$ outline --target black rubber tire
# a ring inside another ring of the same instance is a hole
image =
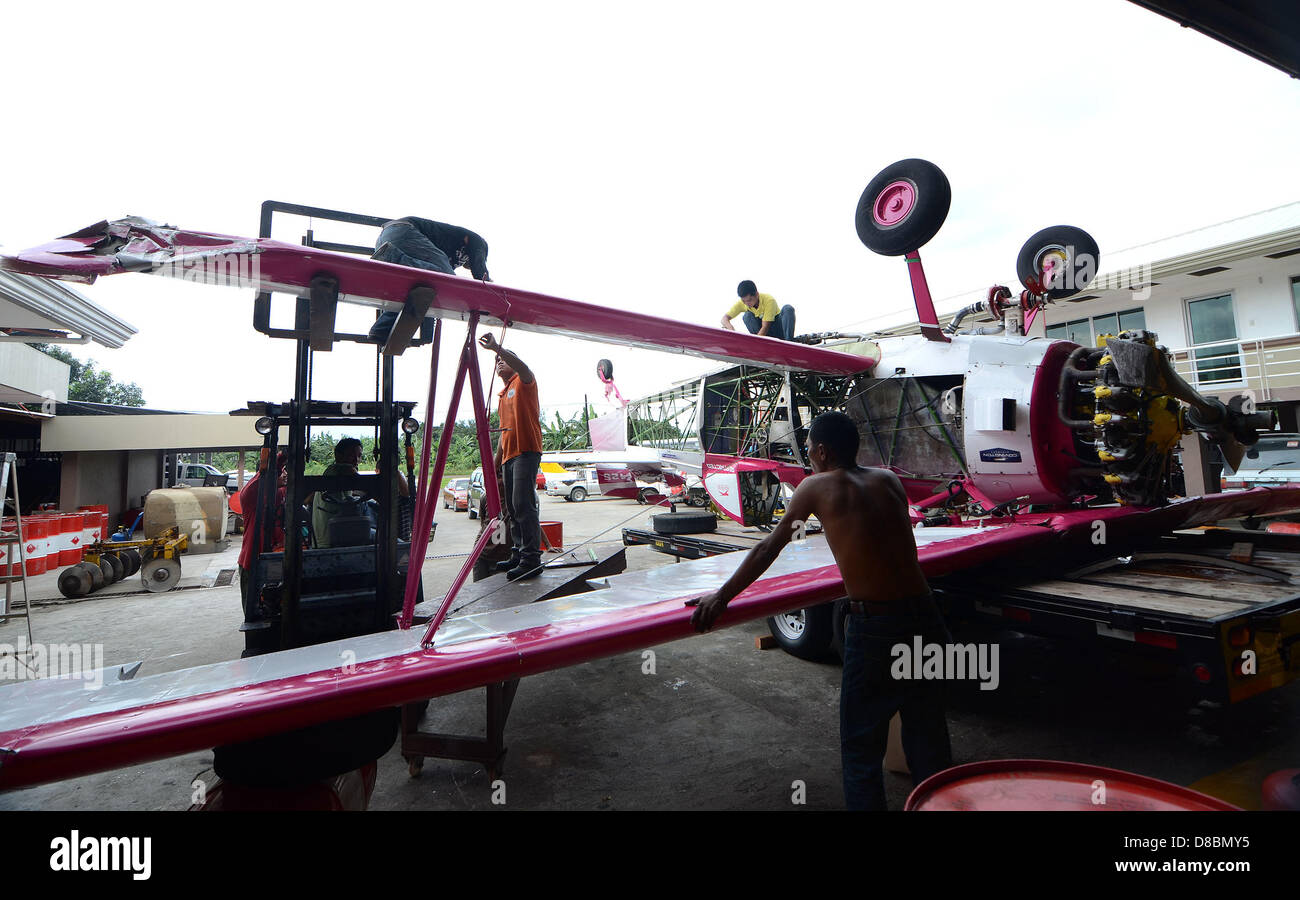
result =
[[[1034,293],[1041,293],[1039,262],[1043,253],[1053,248],[1067,249],[1068,270],[1062,274],[1064,286],[1052,288],[1046,292],[1049,299],[1057,300],[1072,296],[1083,291],[1097,274],[1099,262],[1099,250],[1096,242],[1088,233],[1077,227],[1061,225],[1042,229],[1027,240],[1018,254],[1016,266],[1017,276],[1024,287]]]
[[[897,256],[916,251],[934,237],[946,219],[951,204],[951,187],[945,174],[934,164],[922,159],[905,159],[886,167],[867,186],[858,203],[855,219],[857,233],[862,243],[875,253],[887,256]],[[880,225],[872,212],[884,189],[899,181],[911,182],[916,202],[901,220],[891,225]]]
[[[710,512],[685,510],[676,512],[657,515],[652,518],[653,527],[656,532],[662,534],[683,534],[710,533],[716,531],[717,523],[716,517]]]
[[[587,492],[584,488],[579,486],[572,489],[572,490],[567,498],[573,502],[581,502],[585,500],[587,496]]]
[[[608,380],[612,379],[612,362],[608,359],[602,359],[598,361],[597,368],[597,372],[604,380]]]
[[[819,660],[825,658],[831,650],[834,636],[832,604],[828,603],[792,612],[780,617],[769,617],[766,622],[772,634],[781,648],[792,655],[805,660]]]

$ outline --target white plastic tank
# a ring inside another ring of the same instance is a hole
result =
[[[180,487],[150,491],[145,500],[143,526],[145,539],[156,538],[169,528],[176,527],[189,539],[188,553],[215,552],[219,549],[218,544],[226,539],[227,515],[227,491],[221,487]]]

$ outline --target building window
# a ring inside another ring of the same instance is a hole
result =
[[[1297,313],[1297,322],[1300,323],[1300,275],[1291,278],[1291,289],[1293,301],[1293,307]],[[1300,330],[1300,324],[1298,324],[1297,330]]]
[[[1231,294],[1220,296],[1188,301],[1187,307],[1192,343],[1196,345],[1209,344],[1194,351],[1197,383],[1238,382],[1242,380],[1241,362]]]
[[[1124,331],[1145,329],[1145,317],[1143,308],[1138,308],[1089,318],[1085,318],[1051,326],[1046,329],[1046,336],[1051,339],[1069,340],[1082,346],[1093,347],[1102,335],[1116,335]]]

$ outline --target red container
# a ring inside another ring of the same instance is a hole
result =
[[[1095,811],[1170,810],[1235,810],[1239,808],[1216,798],[1168,782],[1115,769],[1053,760],[1014,759],[979,762],[952,767],[928,778],[914,789],[905,804],[904,811],[963,810],[1084,810]]]
[[[61,530],[61,544],[59,556],[59,566],[65,566],[74,565],[82,560],[82,539],[83,515],[79,513],[60,515]]]
[[[558,550],[562,549],[562,523],[557,521],[545,521],[540,522],[542,534],[542,540],[539,549],[543,550],[552,549]]]
[[[25,564],[25,569],[28,576],[43,574],[46,570],[46,559],[45,546],[47,526],[46,521],[43,517],[34,515],[26,517],[23,523],[24,538],[23,557]]]

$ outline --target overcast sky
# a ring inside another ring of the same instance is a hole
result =
[[[101,219],[136,214],[199,230],[254,236],[261,201],[275,199],[390,217],[413,214],[469,227],[489,240],[492,278],[504,284],[704,324],[715,324],[743,278],[797,308],[799,332],[868,327],[911,303],[904,263],[870,254],[856,239],[852,219],[859,195],[875,172],[899,158],[923,156],[945,169],[954,190],[948,224],[922,252],[936,298],[1014,279],[1014,256],[1027,236],[1046,225],[1069,223],[1091,231],[1105,255],[1112,250],[1300,199],[1300,84],[1282,73],[1123,0],[911,3],[276,3],[157,7],[152,16],[100,2],[8,5],[0,70],[9,101],[0,164],[5,179],[0,244],[11,250],[38,244]],[[251,292],[122,274],[78,289],[140,330],[124,349],[71,348],[142,388],[150,407],[226,411],[253,399],[287,399],[292,391],[292,345],[253,332]],[[714,367],[705,361],[535,335],[509,334],[506,343],[537,371],[543,406],[575,405],[596,389],[594,362],[609,355],[624,396],[639,396]],[[363,400],[372,388],[374,353],[351,346],[317,358],[316,397]],[[399,363],[398,397],[422,400],[429,375],[427,349]],[[372,314],[354,309],[343,323],[363,330]]]

